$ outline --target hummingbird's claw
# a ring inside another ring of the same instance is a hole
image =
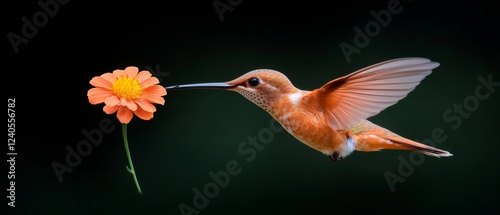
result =
[[[336,152],[332,153],[332,154],[328,156],[330,160],[335,161],[342,161],[343,159],[343,157],[339,155],[339,153],[337,152]]]

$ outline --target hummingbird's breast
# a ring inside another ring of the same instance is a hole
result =
[[[269,111],[269,112],[288,132],[300,141],[310,147],[328,155],[342,150],[343,143],[347,142],[347,136],[345,131],[332,129],[329,125],[323,113],[323,111],[319,105],[315,105],[313,101],[304,100],[304,95],[308,95],[309,91],[299,91],[299,92],[286,96],[279,102],[273,104]]]

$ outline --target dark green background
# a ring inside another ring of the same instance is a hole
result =
[[[391,22],[347,63],[339,47],[341,41],[353,45],[354,27],[364,28],[365,24],[374,20],[369,11],[387,10],[387,1],[328,3],[298,1],[277,3],[244,0],[231,11],[224,14],[224,22],[220,21],[211,1],[150,3],[146,1],[113,3],[73,1],[61,6],[58,11],[28,44],[21,45],[19,53],[15,54],[7,38],[2,43],[7,54],[5,72],[9,85],[6,97],[16,97],[16,135],[18,155],[16,165],[16,208],[6,210],[20,214],[180,214],[178,205],[183,203],[192,207],[193,188],[201,189],[212,180],[208,172],[224,170],[228,161],[235,160],[240,163],[241,173],[230,178],[229,182],[200,214],[339,214],[360,212],[410,214],[437,213],[498,213],[499,173],[498,153],[500,149],[498,131],[500,87],[466,117],[455,130],[443,118],[444,112],[474,95],[480,76],[500,82],[498,67],[498,17],[495,4],[476,1],[466,3],[400,0],[403,11],[391,17]],[[426,157],[403,182],[396,184],[392,193],[384,176],[387,171],[398,174],[399,158],[409,159],[411,153],[406,151],[356,152],[341,162],[331,162],[326,156],[305,146],[284,131],[274,133],[272,141],[249,162],[236,150],[240,144],[269,126],[271,116],[236,93],[210,90],[172,91],[166,96],[166,106],[158,106],[153,120],[145,121],[134,118],[128,127],[131,152],[144,195],[138,195],[131,176],[125,169],[127,162],[117,117],[102,112],[102,105],[89,105],[86,94],[92,77],[131,65],[144,69],[148,66],[170,74],[162,79],[162,85],[231,80],[252,69],[267,68],[283,71],[298,88],[310,90],[319,87],[328,81],[369,65],[394,58],[413,56],[428,58],[442,64],[404,99],[369,120],[411,139],[423,140],[431,137],[433,129],[442,128],[447,138],[436,146],[455,154],[449,158]],[[72,172],[63,175],[64,181],[59,183],[51,165],[54,161],[64,163],[67,146],[73,147],[86,138],[81,131],[98,128],[99,121],[109,118],[116,127]],[[23,16],[31,18],[40,8],[35,1],[20,1],[5,7],[4,36],[9,32],[20,34]],[[5,182],[2,195],[7,195]]]

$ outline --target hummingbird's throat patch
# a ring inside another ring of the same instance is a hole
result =
[[[267,111],[268,111],[269,103],[264,96],[260,93],[253,91],[247,90],[249,89],[236,88],[235,91],[239,93],[247,99],[249,100],[258,106]]]

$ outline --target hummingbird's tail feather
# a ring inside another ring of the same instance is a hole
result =
[[[416,150],[422,153],[430,156],[439,157],[449,157],[454,155],[450,153],[450,152],[433,147],[417,142],[401,137],[397,136],[396,136],[392,137],[384,137],[387,139],[397,144],[407,148],[410,150]]]
[[[369,134],[367,135],[358,135],[357,141],[356,150],[361,151],[377,151],[385,149],[396,150],[415,150],[424,154],[435,157],[448,157],[453,155],[447,151],[443,150],[433,147],[414,141],[396,135],[386,136],[382,137],[374,134]]]

